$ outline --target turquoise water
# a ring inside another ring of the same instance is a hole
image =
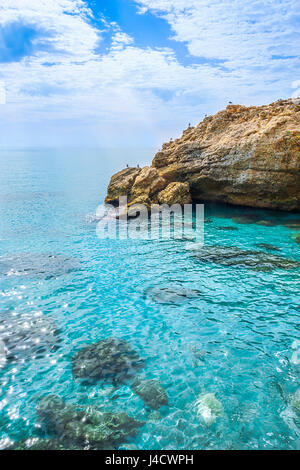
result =
[[[22,357],[7,363],[0,370],[0,447],[5,448],[9,443],[33,436],[45,436],[35,411],[39,398],[49,393],[57,394],[71,404],[100,406],[104,410],[118,411],[124,410],[130,415],[145,422],[137,437],[128,440],[131,447],[142,449],[300,449],[299,417],[290,405],[291,397],[299,387],[300,366],[292,359],[294,351],[292,345],[299,337],[299,268],[289,269],[258,270],[253,267],[229,265],[222,259],[203,263],[183,241],[115,240],[99,240],[96,235],[96,226],[89,217],[103,200],[110,175],[123,166],[125,161],[151,161],[152,152],[34,150],[0,151],[0,262],[6,261],[12,275],[0,271],[0,321],[31,315],[47,318],[58,331],[57,340],[46,353]],[[75,381],[72,376],[72,357],[81,347],[109,337],[126,339],[147,363],[142,373],[145,377],[158,379],[169,396],[169,406],[163,406],[157,415],[146,409],[143,402],[126,383],[116,390],[109,384],[88,385]],[[300,229],[287,227],[287,222],[297,217],[293,215],[206,205],[205,246],[233,246],[300,261],[299,246],[293,237]],[[210,427],[197,412],[195,402],[200,393],[213,393],[222,406],[222,411]],[[59,256],[55,272],[48,275],[40,254],[51,254]],[[256,214],[256,221],[267,220],[271,226],[239,222],[244,213]],[[29,258],[25,272],[18,271],[25,252]],[[262,243],[274,245],[272,250],[255,246]],[[65,261],[70,264],[70,270],[63,268]]]

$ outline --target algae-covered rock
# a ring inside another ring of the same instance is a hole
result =
[[[129,343],[121,339],[113,338],[108,338],[88,346],[78,351],[73,358],[72,363],[72,369],[73,377],[85,379],[90,382],[102,380],[117,384],[123,383],[132,378],[140,368],[144,367],[144,360],[140,358],[138,353],[133,349]]]
[[[164,405],[168,405],[168,396],[166,392],[158,380],[153,379],[151,380],[145,380],[137,377],[131,386],[132,390],[143,400],[146,406],[151,408],[157,410]]]
[[[202,418],[206,426],[211,426],[223,412],[223,407],[219,400],[215,396],[213,393],[204,393],[199,395],[195,403],[195,406],[197,411],[197,415]]]
[[[158,195],[158,202],[161,204],[166,204],[170,206],[177,204],[183,205],[192,203],[192,199],[190,193],[190,188],[188,183],[172,182],[162,191]]]
[[[73,405],[68,405],[59,397],[55,395],[49,395],[40,400],[37,407],[37,412],[41,423],[45,431],[59,440],[64,445],[69,447],[70,445],[94,449],[107,449],[114,448],[128,439],[137,435],[139,429],[144,423],[140,422],[129,416],[124,412],[114,413],[102,412],[95,408],[89,407],[82,409]]]
[[[33,359],[36,357],[40,357],[47,353],[58,350],[60,343],[59,330],[55,322],[52,318],[40,313],[34,314],[17,314],[7,313],[4,318],[0,321],[0,348],[4,343],[6,360]]]
[[[300,267],[300,263],[296,261],[277,255],[254,250],[245,250],[232,246],[222,246],[216,245],[214,246],[205,246],[198,250],[195,256],[198,261],[205,263],[213,263],[226,266],[239,267],[245,267],[257,271],[268,272],[278,268],[286,270],[293,269]]]

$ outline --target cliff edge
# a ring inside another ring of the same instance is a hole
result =
[[[154,203],[168,204],[213,201],[255,207],[300,212],[300,100],[278,100],[270,105],[255,107],[248,107],[237,105],[230,105],[215,115],[207,117],[195,127],[190,127],[184,131],[181,137],[164,144],[161,150],[156,154],[150,167],[138,168],[127,168],[114,175],[111,179],[105,202],[117,206],[119,196],[127,196],[129,205],[141,202],[149,207]]]

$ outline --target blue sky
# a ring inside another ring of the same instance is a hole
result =
[[[179,135],[189,122],[196,124],[207,114],[211,114],[225,107],[229,101],[249,105],[257,105],[300,94],[300,6],[297,0],[171,0],[0,0],[0,104],[0,126],[0,145],[10,146],[35,145],[74,145],[108,147],[127,147],[158,146],[164,141]]]

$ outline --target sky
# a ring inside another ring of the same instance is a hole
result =
[[[164,141],[178,137],[189,124],[196,125],[206,115],[212,114],[227,106],[229,101],[246,105],[262,105],[276,100],[300,95],[300,7],[299,0],[31,0],[0,0],[0,146],[76,146],[132,148],[161,146]]]

